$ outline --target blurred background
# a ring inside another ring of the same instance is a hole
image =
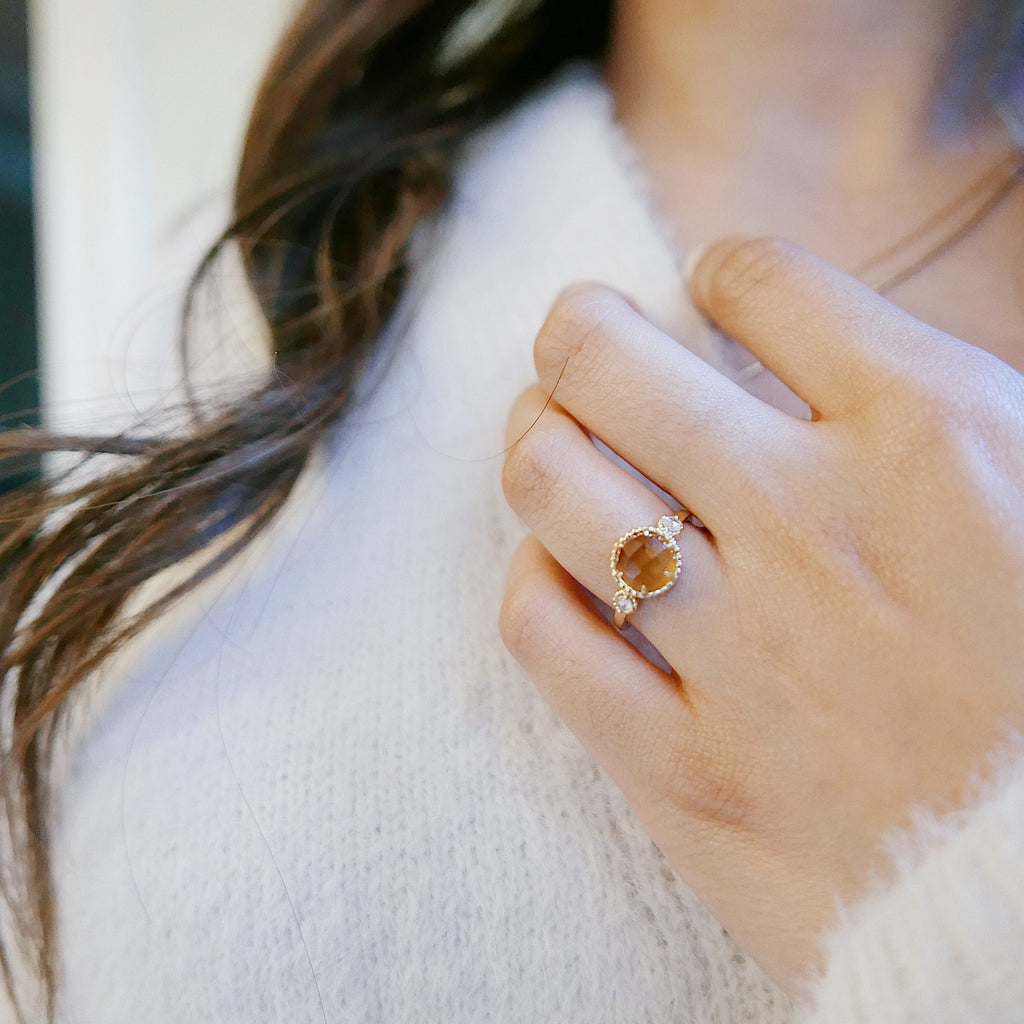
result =
[[[0,0],[0,382],[10,385],[0,391],[0,413],[7,414],[33,408],[38,404],[38,391],[34,374],[37,345],[31,174],[26,13],[24,5],[10,0]]]
[[[24,379],[0,393],[0,415],[43,405],[46,417],[59,424],[86,421],[120,385],[117,359],[159,321],[162,338],[191,264],[222,223],[248,112],[262,71],[296,0],[0,0],[0,380]],[[42,368],[42,389],[37,393],[34,369]]]

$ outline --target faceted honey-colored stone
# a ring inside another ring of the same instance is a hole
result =
[[[629,537],[620,544],[616,560],[615,569],[625,584],[639,594],[650,594],[662,589],[674,580],[678,569],[677,550],[656,533],[652,532]]]

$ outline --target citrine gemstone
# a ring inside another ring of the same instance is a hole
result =
[[[645,532],[627,537],[619,545],[614,569],[626,586],[639,594],[652,594],[671,584],[676,577],[678,570],[678,550],[655,531]]]

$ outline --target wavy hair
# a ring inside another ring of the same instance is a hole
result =
[[[354,384],[396,304],[407,275],[407,247],[415,226],[442,207],[459,147],[474,131],[513,105],[569,58],[600,55],[606,45],[610,9],[606,0],[560,0],[480,5],[468,0],[308,0],[281,41],[255,102],[234,194],[233,220],[203,260],[190,285],[183,324],[187,324],[201,284],[227,247],[236,248],[268,326],[273,370],[254,391],[213,412],[191,405],[189,425],[165,437],[132,432],[103,437],[67,436],[43,429],[21,429],[0,435],[0,467],[9,478],[42,453],[72,452],[81,457],[75,468],[16,489],[0,500],[0,729],[3,755],[0,785],[7,827],[0,841],[4,927],[0,942],[0,970],[15,1005],[28,1006],[17,963],[42,985],[48,1018],[55,1016],[57,965],[53,890],[47,853],[51,798],[47,771],[68,699],[114,651],[243,550],[276,516],[317,445],[350,405]],[[188,573],[162,587],[159,582],[184,562]]]
[[[0,829],[0,973],[23,1023],[37,984],[48,1019],[55,1017],[57,983],[56,918],[47,849],[52,796],[48,772],[69,699],[117,649],[247,547],[278,514],[315,449],[352,402],[354,384],[394,310],[407,278],[409,241],[416,226],[442,208],[462,143],[480,127],[509,109],[571,57],[600,58],[609,42],[612,0],[307,0],[279,45],[256,99],[234,193],[233,219],[199,266],[188,290],[182,331],[183,351],[200,286],[225,251],[237,251],[268,327],[273,370],[251,392],[212,410],[190,404],[188,425],[169,433],[131,431],[109,436],[72,436],[45,429],[16,429],[0,435],[0,475],[12,481],[41,454],[73,453],[76,465],[10,491],[0,502],[0,795],[6,829]],[[979,83],[994,83],[996,101],[1007,109],[1018,87],[1022,0],[981,0],[952,84],[963,108]]]

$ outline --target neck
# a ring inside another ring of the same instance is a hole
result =
[[[783,233],[846,263],[877,241],[892,236],[893,225],[932,208],[936,199],[953,196],[1009,146],[994,116],[975,128],[972,138],[937,131],[944,82],[972,4],[955,0],[618,0],[606,71],[618,118],[644,158],[655,195],[686,238],[703,242],[702,232]],[[848,211],[864,237],[826,238],[819,226],[827,210],[834,225],[836,209]],[[702,196],[701,210],[673,203],[671,196]]]

